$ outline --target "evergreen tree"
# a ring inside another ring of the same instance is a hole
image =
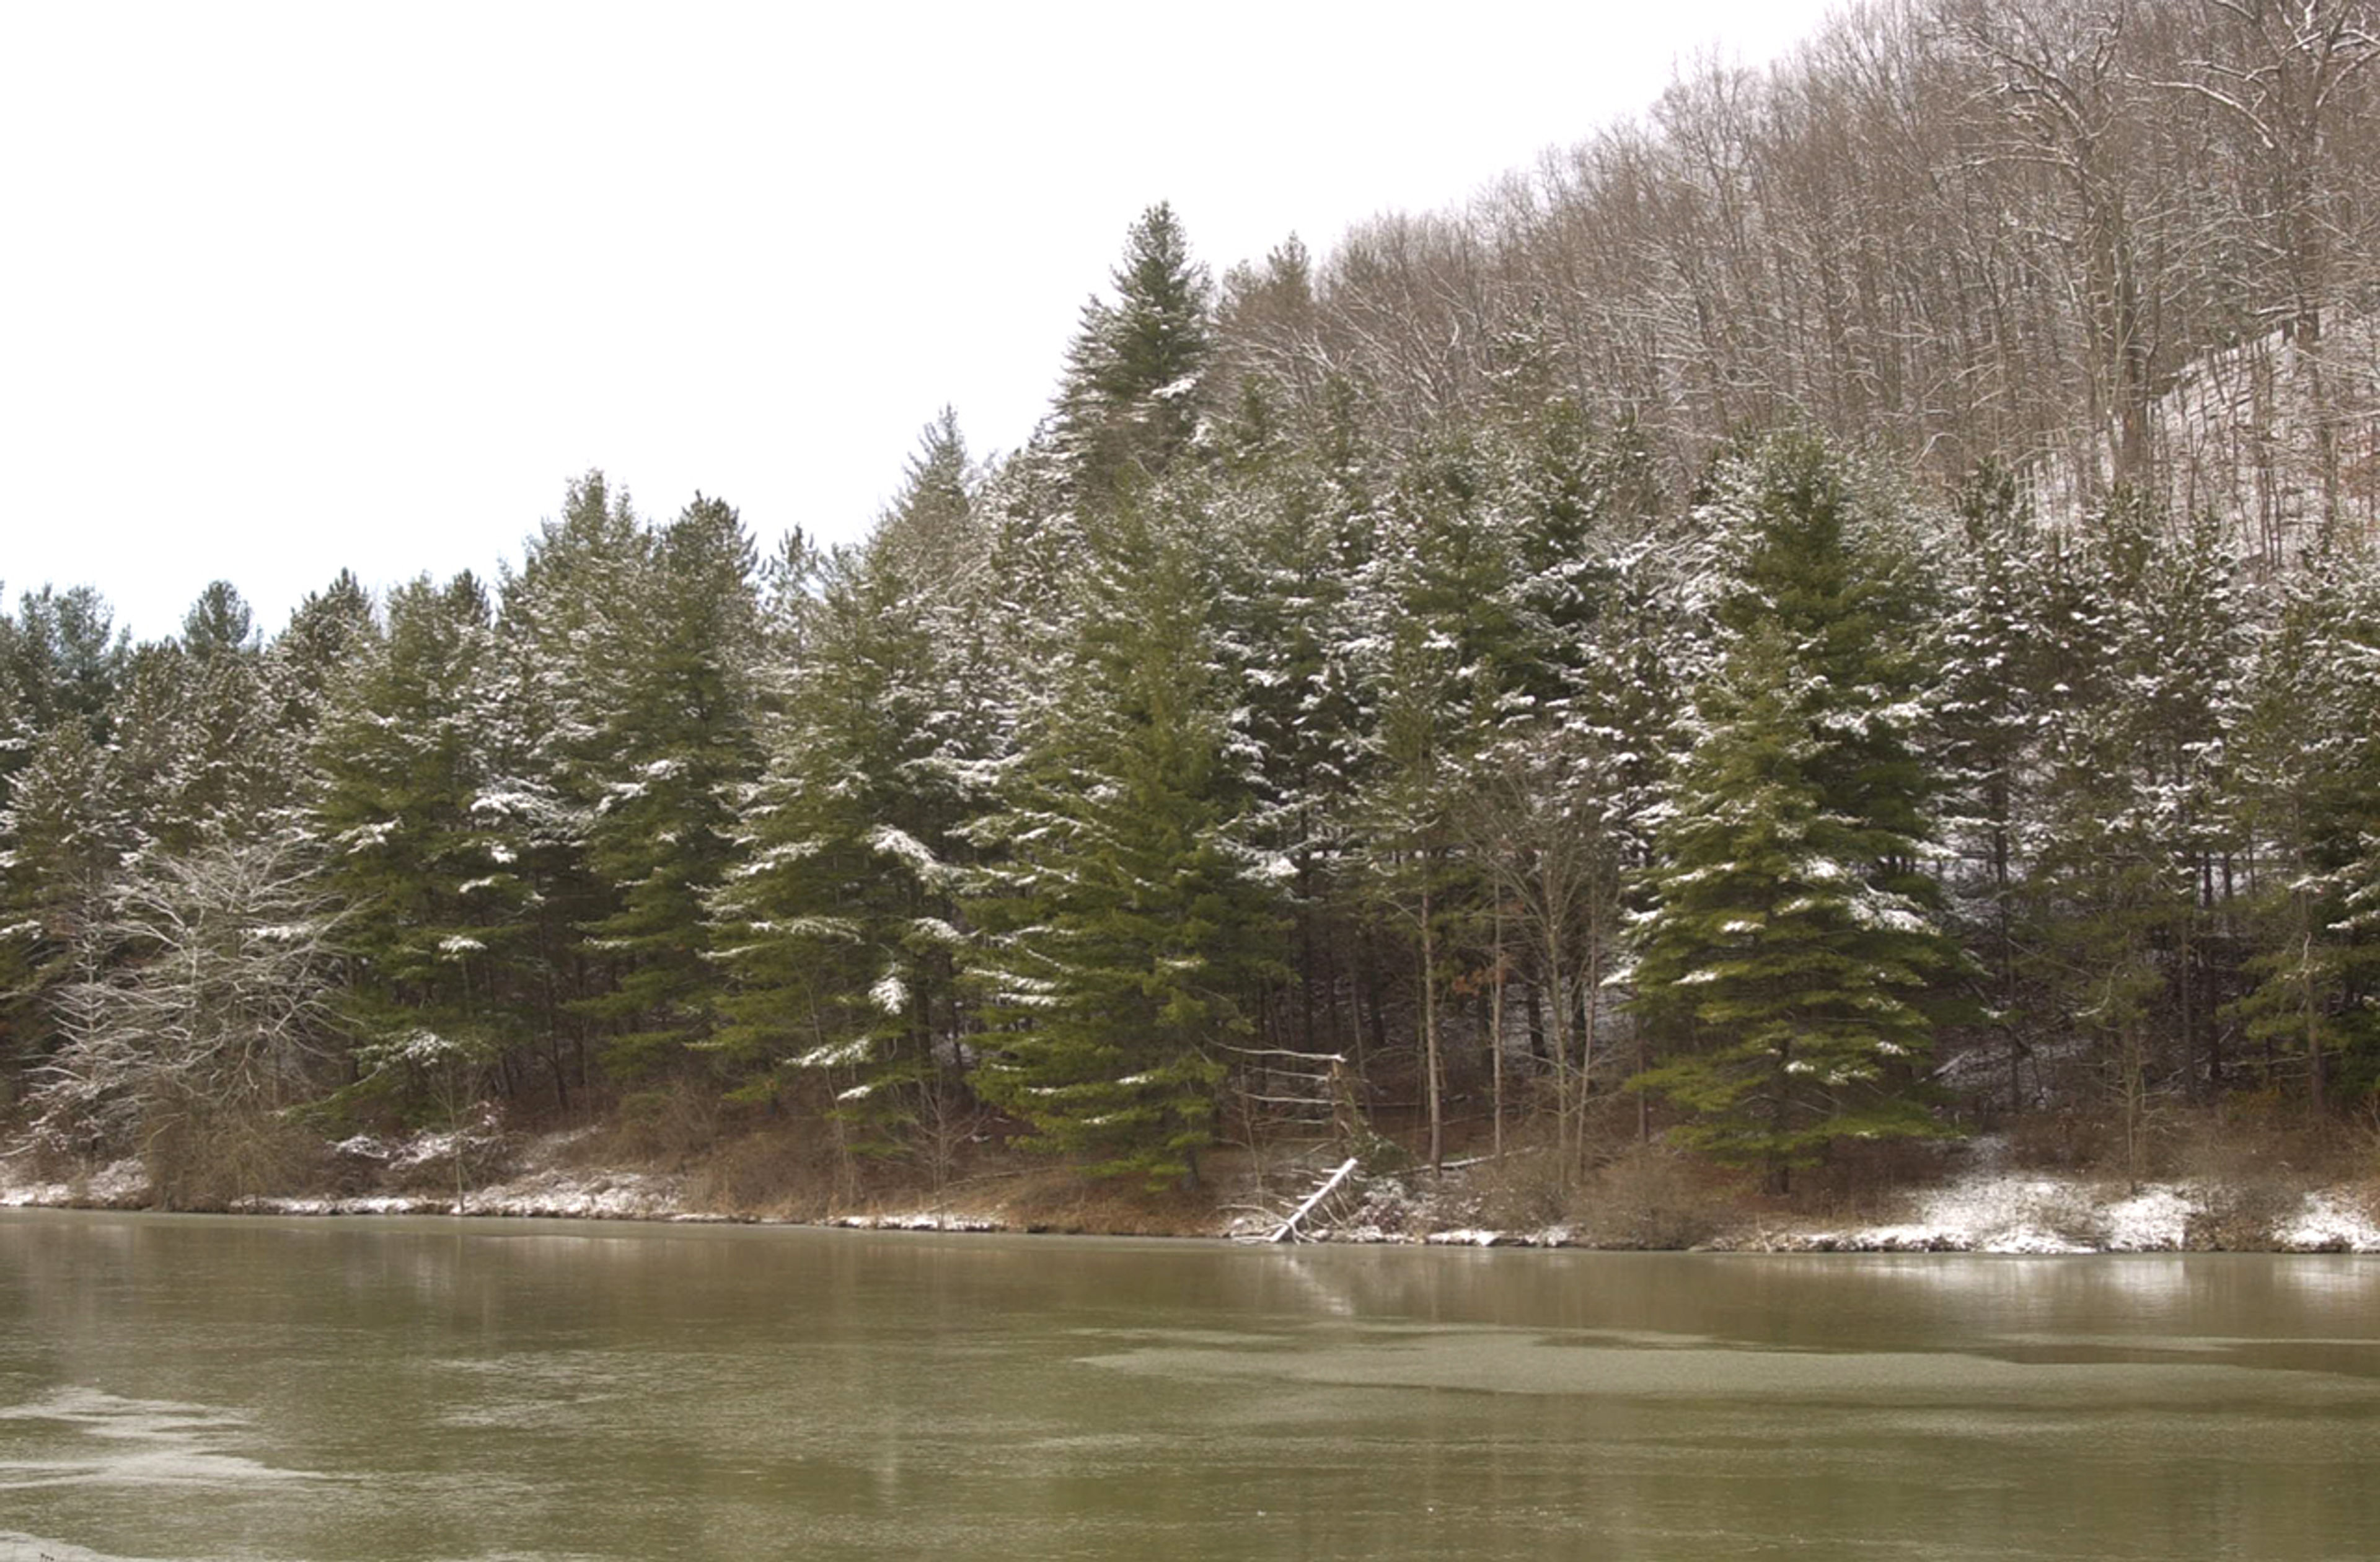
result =
[[[710,1034],[719,976],[705,951],[706,901],[735,857],[735,808],[740,790],[759,774],[752,670],[759,633],[754,551],[733,507],[699,494],[659,537],[639,610],[640,642],[619,709],[608,714],[612,775],[587,827],[587,863],[616,896],[616,909],[586,926],[589,948],[613,970],[613,989],[578,1001],[577,1008],[610,1027],[604,1043],[606,1064],[624,1078],[652,1074]]]
[[[263,658],[246,603],[227,582],[216,581],[190,609],[183,639],[141,646],[131,654],[115,705],[115,740],[128,799],[141,821],[141,834],[151,848],[169,854],[187,853],[200,841],[253,840],[287,828],[301,787],[289,745],[276,730],[265,684]]]
[[[1088,301],[1071,348],[1059,401],[1059,434],[1078,501],[1096,506],[1112,500],[1121,487],[1158,476],[1191,445],[1206,409],[1206,377],[1214,356],[1212,287],[1205,268],[1193,261],[1184,231],[1169,204],[1161,202],[1145,211],[1128,231],[1125,253],[1110,275],[1114,299]]]
[[[2253,950],[2244,964],[2249,985],[2228,1010],[2265,1052],[2267,1079],[2276,1056],[2302,1058],[2309,1107],[2318,1117],[2337,1094],[2370,1088],[2380,1056],[2380,595],[2368,563],[2325,550],[2281,587],[2277,618],[2265,639],[2247,693],[2239,742],[2247,825],[2255,855],[2268,864],[2250,906]]]
[[[964,447],[948,415],[929,429],[905,491],[863,549],[836,551],[827,561],[800,664],[790,671],[783,712],[769,732],[770,764],[740,810],[739,858],[712,900],[732,991],[721,1001],[728,1020],[711,1044],[773,1092],[787,1080],[781,1063],[829,1071],[840,1117],[857,1126],[862,1149],[905,1149],[909,1127],[953,1097],[968,1014],[956,984],[960,956],[969,938],[959,896],[972,849],[965,830],[989,808],[1002,737],[979,624],[981,572],[965,501]]]
[[[343,569],[324,589],[308,593],[267,649],[265,680],[273,707],[273,730],[281,742],[309,736],[321,720],[333,682],[353,660],[358,659],[378,628],[370,597],[352,572]]]
[[[115,953],[103,937],[118,881],[138,843],[137,824],[125,807],[114,756],[92,738],[83,721],[68,720],[43,735],[0,812],[0,1059],[20,1071],[48,1054],[59,1035],[58,995],[67,985],[103,972]]]
[[[544,521],[527,542],[522,567],[504,580],[498,638],[500,740],[491,751],[496,773],[486,793],[491,814],[498,811],[517,857],[513,866],[525,889],[524,961],[534,981],[524,1007],[534,1015],[541,1058],[560,1103],[567,1104],[573,1077],[584,1082],[600,1021],[586,1007],[609,993],[614,961],[589,948],[587,929],[619,911],[621,892],[590,863],[589,843],[601,811],[615,787],[635,781],[629,770],[630,689],[642,657],[655,549],[627,494],[592,470],[568,484],[559,518]]]
[[[2028,782],[2042,705],[2051,697],[2031,675],[2050,632],[2038,621],[2039,585],[2034,566],[2045,544],[2010,472],[1988,465],[1973,474],[1957,497],[1956,551],[1944,564],[1950,580],[1948,612],[1929,648],[1935,671],[1929,700],[1935,717],[1930,757],[1943,779],[1946,844],[1955,855],[1951,909],[1985,971],[1990,1019],[2007,1054],[2008,1104],[2012,1112],[2023,1105],[2022,1064],[2033,1049],[2022,1010],[2019,928],[2026,843],[2034,838]]]
[[[77,587],[61,593],[47,586],[21,596],[12,631],[0,643],[8,658],[0,677],[12,685],[16,718],[24,729],[42,734],[67,721],[79,721],[93,738],[104,744],[111,737],[110,710],[130,655],[129,636],[113,628],[113,613],[101,594],[90,587]]]
[[[193,660],[202,665],[225,657],[251,654],[261,649],[251,609],[235,587],[225,580],[209,582],[184,617],[180,646]]]
[[[1353,620],[1354,568],[1366,557],[1380,518],[1360,470],[1328,467],[1288,437],[1247,432],[1249,440],[1210,502],[1220,582],[1216,641],[1223,679],[1239,691],[1232,721],[1236,741],[1252,753],[1249,841],[1287,862],[1293,872],[1284,884],[1294,921],[1293,1049],[1310,1054],[1356,1050],[1357,1037],[1341,991],[1346,919],[1336,903],[1348,877],[1354,797],[1366,764],[1361,636]]]
[[[1276,899],[1238,835],[1245,811],[1208,630],[1212,586],[1198,566],[1188,516],[1166,515],[1164,524],[1127,504],[1101,529],[1077,646],[1059,700],[1040,714],[1020,763],[1014,802],[994,837],[1011,855],[994,897],[980,908],[995,936],[978,969],[989,1007],[978,1086],[986,1097],[1030,1123],[1041,1146],[1083,1156],[1093,1174],[1196,1179],[1198,1150],[1211,1142],[1229,1051],[1255,1034],[1255,1006],[1264,982],[1278,973]]]
[[[386,624],[337,684],[314,749],[322,787],[311,824],[329,854],[326,885],[345,908],[344,946],[349,950],[348,1022],[365,1056],[396,1058],[415,1038],[435,1037],[489,1061],[524,1040],[527,1017],[516,997],[522,909],[528,901],[501,788],[492,787],[496,732],[490,695],[495,637],[487,592],[467,573],[442,587],[422,577],[394,590],[386,604]],[[431,1079],[400,1068],[380,1080],[427,1099]]]
[[[2030,677],[2039,729],[2021,940],[2031,952],[2027,971],[2053,1026],[2079,1019],[2108,1097],[2119,1107],[2131,1165],[2143,1165],[2156,1098],[2173,1082],[2193,1096],[2220,1078],[2216,1003],[2234,976],[2219,927],[2222,867],[2237,835],[2227,749],[2238,714],[2234,684],[2241,648],[2229,588],[2230,564],[2204,527],[2173,536],[2159,507],[2132,493],[2117,494],[2086,535],[2058,538],[2045,553]]]
[[[1810,441],[1785,436],[1723,469],[1711,517],[1730,556],[1732,583],[1718,604],[1724,659],[1694,697],[1694,737],[1658,838],[1651,906],[1637,933],[1636,1003],[1668,1048],[1668,1061],[1637,1079],[1689,1113],[1682,1137],[1726,1160],[1762,1166],[1776,1188],[1840,1137],[1925,1134],[1933,1125],[1912,1087],[1934,1037],[1928,994],[1961,964],[1937,922],[1931,882],[1925,877],[1927,778],[1912,749],[1912,671],[1897,653],[1896,592],[1853,518],[1853,497],[1833,458]]]
[[[1415,1026],[1432,1165],[1442,1158],[1446,1061],[1442,1003],[1458,961],[1473,952],[1456,932],[1482,897],[1478,873],[1455,849],[1453,815],[1476,781],[1478,758],[1497,737],[1528,721],[1531,702],[1521,686],[1528,655],[1514,591],[1519,575],[1508,523],[1479,449],[1468,440],[1453,440],[1415,453],[1391,498],[1388,527],[1360,588],[1367,755],[1366,786],[1354,803],[1370,903],[1414,958]]]

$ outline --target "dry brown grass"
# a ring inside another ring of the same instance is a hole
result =
[[[2098,1172],[2120,1166],[2123,1157],[2120,1126],[2094,1113],[2071,1108],[2029,1113],[2008,1119],[2005,1129],[2010,1165],[2020,1169],[2061,1172]]]
[[[817,1220],[832,1214],[848,1199],[852,1169],[817,1134],[798,1132],[792,1125],[778,1123],[735,1134],[711,1146],[687,1171],[686,1196],[689,1204],[710,1213],[766,1219]]]
[[[2353,1179],[2362,1165],[2350,1138],[2337,1122],[2309,1122],[2301,1104],[2272,1095],[2241,1093],[2172,1117],[2158,1144],[2153,1171],[2159,1178],[2192,1185],[2208,1207],[2190,1223],[2189,1245],[2217,1250],[2263,1250],[2270,1245],[2273,1231],[2299,1208],[2308,1190]]]
[[[141,1157],[150,1180],[152,1202],[158,1209],[220,1212],[239,1200],[319,1185],[331,1176],[329,1149],[316,1134],[272,1113],[211,1113],[193,1109],[166,1117],[144,1141]]]
[[[711,1153],[720,1141],[723,1117],[730,1109],[722,1101],[716,1089],[693,1080],[679,1080],[622,1096],[600,1137],[608,1154],[639,1165],[677,1167]]]
[[[1075,1167],[1046,1163],[1025,1167],[1004,1184],[997,1208],[1007,1223],[1022,1230],[1063,1233],[1177,1237],[1214,1235],[1222,1224],[1216,1179],[1211,1178],[1199,1188],[1151,1190],[1131,1178],[1087,1178]]]
[[[1782,1202],[1791,1212],[1822,1218],[1831,1223],[1869,1224],[1897,1218],[1911,1190],[1938,1183],[1952,1165],[1959,1141],[1913,1139],[1864,1141],[1848,1139],[1836,1141],[1819,1164],[1793,1171],[1791,1197]]]
[[[1746,1180],[1658,1142],[1642,1144],[1631,1141],[1598,1166],[1570,1204],[1569,1218],[1575,1239],[1597,1247],[1656,1250],[1685,1249],[1704,1244],[1742,1221],[1746,1206]]]

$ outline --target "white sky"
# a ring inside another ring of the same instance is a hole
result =
[[[950,402],[978,455],[1020,444],[1042,410],[1084,298],[1102,286],[1135,214],[1166,198],[1217,275],[1297,230],[1319,256],[1351,223],[1385,209],[1431,210],[1651,102],[1679,57],[1713,45],[1755,64],[1813,28],[1826,0],[1668,0],[1663,5],[1330,4],[839,5],[824,15],[783,5],[110,4],[0,0],[0,576],[9,595],[44,581],[99,585],[138,636],[165,635],[210,578],[233,580],[270,628],[344,564],[373,585],[510,558],[575,474],[599,465],[652,517],[673,516],[698,488],[735,503],[763,546],[795,523],[833,541],[863,533],[929,418]]]

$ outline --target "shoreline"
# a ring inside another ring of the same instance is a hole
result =
[[[2309,1184],[2246,1190],[2187,1182],[2121,1183],[2112,1179],[2007,1167],[1985,1142],[1965,1168],[1936,1186],[1906,1191],[1900,1219],[1847,1221],[1772,1210],[1734,1209],[1689,1240],[1618,1239],[1566,1223],[1507,1226],[1479,1220],[1473,1193],[1457,1173],[1430,1184],[1422,1174],[1371,1176],[1285,1245],[1310,1244],[1768,1253],[1960,1253],[2046,1256],[2155,1252],[2380,1253],[2380,1224],[2368,1190]],[[852,1230],[1179,1237],[1260,1243],[1281,1224],[1277,1214],[1220,1211],[1162,1227],[1011,1210],[1001,1199],[964,1198],[920,1204],[886,1198],[870,1207],[813,1215],[703,1207],[684,1173],[553,1165],[553,1153],[569,1137],[557,1135],[529,1143],[514,1176],[466,1190],[460,1210],[451,1190],[249,1195],[201,1213],[316,1218],[425,1215],[496,1220],[631,1221],[649,1224],[779,1226]],[[64,1181],[9,1180],[0,1161],[0,1209],[157,1210],[144,1170],[128,1158]]]

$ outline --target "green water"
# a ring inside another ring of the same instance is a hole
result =
[[[2088,1258],[1751,1257],[1342,1249],[489,1221],[225,1219],[0,1212],[0,1562],[134,1558],[1169,1557],[2362,1557],[2380,1556],[2380,1259],[2224,1255]]]

